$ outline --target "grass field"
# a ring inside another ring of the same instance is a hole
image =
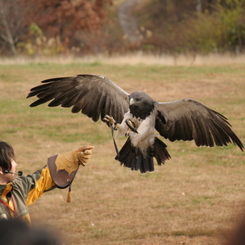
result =
[[[22,170],[27,174],[46,164],[47,157],[62,152],[76,148],[81,145],[95,145],[93,156],[86,167],[80,169],[73,184],[72,203],[66,203],[67,191],[58,189],[45,194],[30,207],[33,224],[44,225],[58,231],[63,238],[65,244],[74,245],[81,244],[122,245],[194,244],[223,244],[230,231],[239,220],[240,215],[244,210],[245,194],[245,155],[234,144],[224,148],[198,148],[191,142],[171,142],[164,140],[172,157],[163,167],[156,166],[154,173],[141,174],[122,167],[114,160],[115,154],[110,131],[102,122],[94,123],[82,114],[72,114],[69,109],[59,108],[48,108],[46,104],[33,109],[28,106],[34,99],[26,99],[29,89],[45,79],[60,76],[70,76],[83,73],[100,74],[108,77],[129,93],[138,90],[146,92],[157,101],[169,101],[188,98],[197,100],[228,117],[233,129],[244,144],[245,142],[245,63],[211,64],[191,66],[187,65],[177,66],[158,64],[148,64],[104,63],[100,61],[82,62],[71,63],[43,63],[0,63],[0,139],[9,142],[15,149],[18,170]],[[125,139],[117,139],[118,145],[122,145]]]

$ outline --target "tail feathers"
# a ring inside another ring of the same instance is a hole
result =
[[[162,141],[155,137],[155,141],[153,146],[148,148],[147,150],[147,154],[143,154],[138,148],[132,146],[130,138],[128,138],[126,142],[115,159],[119,161],[125,166],[129,168],[131,168],[131,170],[140,170],[141,173],[150,172],[154,171],[154,166],[153,157],[155,157],[157,161],[158,165],[159,165],[163,164],[166,160],[170,158],[170,156],[166,148],[167,147]]]
[[[115,158],[117,160],[121,162],[121,166],[123,164],[127,167],[131,168],[132,160],[136,158],[135,149],[136,148],[132,147],[130,139],[128,137],[128,139],[121,149],[118,154]],[[139,165],[138,167],[137,171],[139,169]]]
[[[167,148],[167,145],[159,139],[156,136],[154,144],[154,149],[153,156],[156,158],[158,165],[164,164],[165,161],[171,158],[171,157],[166,148]]]
[[[141,173],[150,172],[154,171],[154,166],[153,157],[148,155],[146,156],[144,156],[139,150],[138,152],[135,157],[135,158],[132,159],[131,164],[131,170],[140,170]]]

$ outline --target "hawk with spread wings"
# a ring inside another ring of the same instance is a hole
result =
[[[129,94],[106,77],[98,75],[83,74],[72,77],[63,77],[44,80],[41,85],[31,88],[27,98],[35,96],[39,98],[29,106],[34,107],[50,101],[48,105],[50,107],[62,106],[63,107],[72,107],[71,112],[76,113],[80,111],[96,122],[100,119],[105,122],[114,129],[128,137],[125,143],[118,153],[115,159],[125,166],[134,170],[140,170],[142,173],[154,171],[154,165],[153,158],[155,158],[159,166],[171,157],[167,150],[167,145],[156,135],[155,130],[163,137],[171,141],[182,140],[187,141],[194,140],[197,146],[227,146],[230,142],[236,145],[243,151],[244,147],[241,141],[232,130],[227,118],[219,113],[192,99],[185,99],[169,102],[157,102],[144,92],[134,92]]]

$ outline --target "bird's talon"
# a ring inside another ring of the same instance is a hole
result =
[[[114,130],[117,130],[117,125],[116,127],[117,124],[113,117],[112,117],[108,115],[106,115],[103,119],[102,121],[106,123],[108,126],[109,127],[113,127]]]
[[[139,133],[138,132],[133,121],[129,119],[128,119],[125,121],[130,130],[131,130],[135,133]]]

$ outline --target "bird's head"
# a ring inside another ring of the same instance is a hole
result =
[[[139,105],[143,103],[151,104],[155,104],[157,102],[153,100],[150,96],[143,92],[137,91],[138,92],[133,92],[133,93],[129,95],[129,100],[130,106],[134,104],[137,105]]]
[[[154,108],[154,107],[157,102],[154,100],[148,95],[146,93],[137,91],[138,92],[134,92],[129,96],[130,110],[130,111],[133,115],[134,116],[138,118],[145,119],[146,116],[150,115],[150,114]]]

